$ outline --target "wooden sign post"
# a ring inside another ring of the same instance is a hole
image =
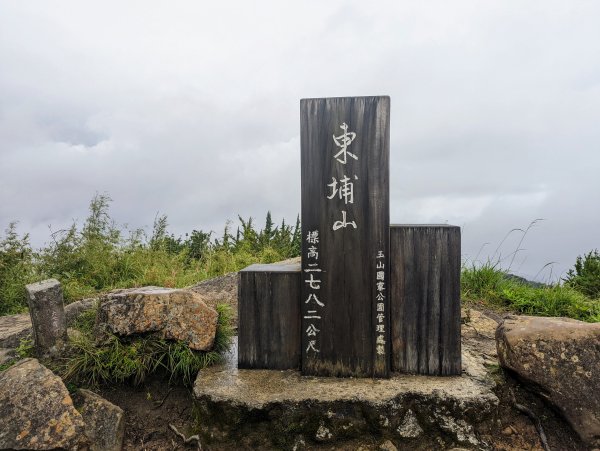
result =
[[[301,177],[303,242],[301,283],[302,345],[302,371],[304,375],[373,377],[389,377],[390,366],[389,249],[389,145],[390,99],[385,96],[315,99],[301,99]]]

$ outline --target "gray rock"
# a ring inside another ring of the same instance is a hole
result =
[[[423,432],[423,430],[419,424],[416,416],[410,408],[406,413],[401,423],[397,429],[398,434],[403,438],[415,438],[420,436]]]
[[[6,348],[0,348],[0,365],[1,365],[10,361],[14,359],[15,358],[14,349]]]
[[[226,274],[222,276],[205,280],[193,286],[189,287],[189,289],[201,295],[208,306],[215,308],[219,304],[226,304],[231,307],[232,321],[232,326],[237,329],[238,323],[238,310],[237,306],[238,300],[238,283],[239,274],[236,272]]]
[[[497,328],[496,335],[498,354],[501,365],[514,372],[523,380],[530,383],[530,388],[556,406],[584,442],[591,447],[600,446],[600,367],[600,323],[592,324],[565,318],[553,318],[521,316],[510,316]]]
[[[468,422],[463,418],[458,418],[454,415],[446,411],[444,407],[435,410],[434,417],[436,418],[441,429],[453,436],[458,442],[462,444],[479,445],[479,441],[475,435],[473,425]]]
[[[91,443],[91,451],[121,451],[123,442],[125,422],[123,409],[111,403],[100,396],[88,390],[81,389],[72,397],[76,407],[81,414],[85,423],[85,432]]]
[[[383,451],[398,451],[397,447],[389,440],[385,440],[379,447],[380,450]]]
[[[33,335],[36,354],[40,356],[55,355],[62,351],[68,342],[66,319],[64,309],[62,288],[59,282],[55,279],[49,279],[44,281],[26,285],[26,289],[28,297],[29,311],[33,327]]]
[[[77,301],[71,303],[65,306],[65,314],[67,325],[71,325],[77,318],[78,316],[96,306],[98,299],[96,298],[88,298]]]
[[[29,314],[18,314],[16,315],[0,316],[0,347],[9,348],[15,348],[19,346],[21,339],[24,339],[31,335],[31,319]]]
[[[110,293],[100,301],[97,319],[97,328],[102,330],[103,326],[112,333],[123,336],[153,332],[157,333],[164,338],[185,341],[191,349],[202,351],[210,350],[214,344],[218,315],[214,309],[206,305],[201,295],[190,290],[161,288],[157,287],[146,287]]]
[[[64,449],[75,450],[84,448],[88,442],[84,432],[84,420],[75,408],[68,392],[61,379],[34,359],[24,359],[0,374],[0,449],[32,449],[37,450]]]
[[[329,429],[322,424],[321,424],[317,430],[315,436],[315,440],[321,442],[326,442],[330,441],[333,437]]]

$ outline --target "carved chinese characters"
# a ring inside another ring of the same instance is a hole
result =
[[[389,265],[389,97],[358,97],[354,98],[309,99],[301,100],[302,224],[304,234],[302,254],[302,369],[304,374],[340,376],[387,376],[389,372],[389,327],[387,285]]]

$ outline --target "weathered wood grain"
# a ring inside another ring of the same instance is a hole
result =
[[[446,225],[392,225],[390,237],[391,275],[392,369],[396,371],[419,374],[438,375],[457,375],[461,373],[460,316],[460,260],[461,240],[459,227]]]
[[[390,356],[389,297],[389,139],[390,97],[352,97],[348,98],[301,99],[301,176],[303,244],[302,251],[302,374],[326,376],[389,377]],[[377,264],[381,259],[384,276],[383,319],[377,319]],[[339,154],[342,147],[333,139],[344,134],[344,123],[348,133],[356,133],[346,150],[355,156]],[[346,177],[353,185],[353,203],[335,191]],[[343,219],[343,210],[346,215],[346,223],[355,222],[356,228],[350,224],[334,231],[333,226]],[[382,349],[377,354],[377,325],[382,325]],[[319,243],[307,242],[307,233],[316,231],[319,235]],[[317,304],[310,295],[316,295],[323,306]],[[380,250],[384,254],[382,259],[375,258]],[[311,277],[321,282],[310,285]]]
[[[274,265],[252,265],[239,272],[238,299],[238,367],[254,369],[298,369],[300,365],[301,337],[300,330],[301,321],[300,302],[300,264],[286,265]]]

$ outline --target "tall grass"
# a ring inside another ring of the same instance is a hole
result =
[[[518,232],[522,233],[516,250],[509,254],[510,263],[506,269],[502,268],[503,260],[497,251],[507,237],[502,240],[494,255],[497,259],[478,264],[464,264],[461,273],[461,298],[466,301],[479,303],[481,305],[529,315],[546,316],[562,316],[590,322],[600,322],[600,299],[595,299],[588,296],[583,292],[568,284],[562,284],[558,281],[554,283],[544,284],[530,282],[510,274],[515,255],[521,250],[521,246],[527,234],[539,220],[534,220],[526,229],[513,229],[510,233]]]
[[[18,236],[15,223],[11,223],[0,243],[0,316],[26,310],[25,284],[51,277],[57,278],[61,282],[67,302],[112,289],[153,285],[169,287],[185,287],[205,279],[241,269],[249,264],[261,262],[274,262],[299,255],[301,240],[299,218],[293,227],[283,221],[278,227],[273,224],[270,212],[266,216],[265,226],[258,231],[251,218],[245,221],[241,216],[235,234],[231,233],[231,223],[226,224],[222,236],[212,239],[213,234],[195,230],[181,238],[168,233],[167,216],[156,217],[150,237],[141,229],[129,231],[117,225],[110,217],[109,210],[111,199],[106,195],[96,195],[90,203],[88,217],[81,226],[74,223],[69,229],[52,232],[50,244],[36,251],[32,250],[27,235]]]
[[[571,287],[559,283],[541,286],[535,285],[510,277],[508,273],[490,263],[478,266],[474,265],[463,267],[461,274],[461,296],[463,300],[474,302],[493,308],[497,308],[524,314],[540,316],[563,316],[590,322],[600,322],[600,300],[590,298]]]

